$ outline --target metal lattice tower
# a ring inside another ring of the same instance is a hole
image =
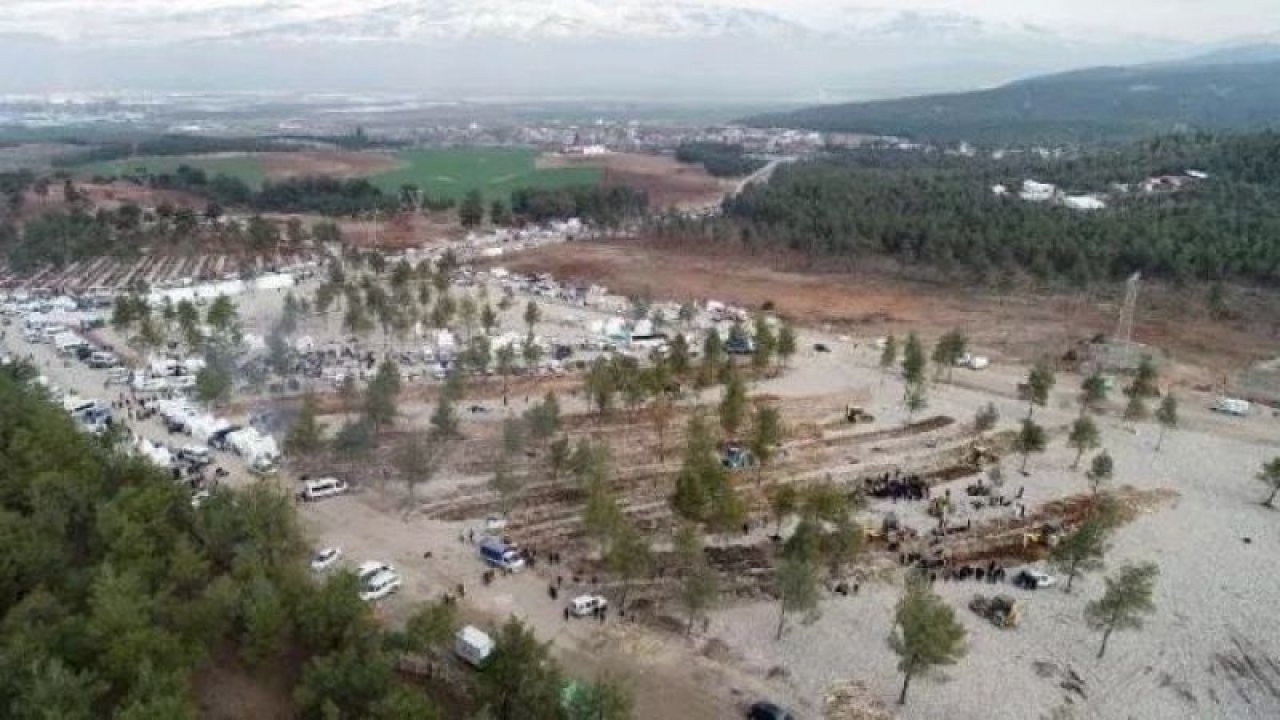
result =
[[[1131,355],[1133,322],[1141,277],[1141,272],[1136,272],[1126,281],[1126,294],[1114,339],[1124,348],[1126,355]]]

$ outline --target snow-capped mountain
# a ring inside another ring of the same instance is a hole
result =
[[[1149,61],[1188,53],[1176,44],[1138,42],[1101,33],[1081,36],[998,17],[978,17],[944,11],[813,4],[755,0],[109,0],[0,0],[0,67],[21,68],[22,72],[0,73],[0,92],[114,89],[235,91],[239,90],[372,91],[456,95],[647,98],[812,100],[816,98],[866,99],[981,87],[1035,74],[1089,65]]]
[[[404,0],[316,20],[268,25],[243,35],[258,38],[341,41],[393,40],[408,41],[494,38],[526,40],[616,38],[674,39],[679,38],[732,37],[782,38],[809,35],[809,29],[775,14],[758,10],[683,2],[647,2],[607,0]]]
[[[775,11],[734,5],[731,0],[393,0],[131,0],[127,3],[98,0],[5,0],[6,10],[0,17],[0,33],[28,33],[89,43],[138,44],[237,38],[342,41],[392,40],[403,41],[474,38],[545,39],[638,38],[659,39],[706,38],[811,39],[815,38],[949,40],[997,39],[1048,31],[949,12],[852,6],[816,12],[791,11],[782,2]]]

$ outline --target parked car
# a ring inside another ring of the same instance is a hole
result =
[[[388,563],[381,561],[372,560],[361,563],[356,570],[357,578],[362,582],[381,572],[388,571],[394,571],[394,566]]]
[[[1034,590],[1048,588],[1056,584],[1056,579],[1052,576],[1044,572],[1031,568],[1021,570],[1013,579],[1015,586],[1030,590]]]
[[[798,720],[797,716],[790,711],[772,702],[765,701],[761,701],[753,704],[748,710],[746,717],[750,720]]]
[[[813,350],[818,353],[830,353],[831,351],[830,347],[823,343],[814,343]]]
[[[401,577],[393,571],[387,570],[378,573],[369,578],[363,585],[359,595],[362,600],[369,602],[382,599],[397,591],[401,586]]]
[[[178,460],[186,463],[192,467],[199,468],[205,467],[212,463],[213,459],[208,448],[204,447],[191,445],[192,446],[185,446],[179,449],[177,455]]]
[[[489,565],[508,571],[515,571],[521,569],[525,564],[525,560],[519,549],[513,545],[509,545],[496,538],[487,538],[480,543],[479,548],[482,559]]]
[[[317,551],[313,556],[310,563],[311,570],[315,572],[322,572],[330,568],[337,563],[342,556],[342,549],[335,547],[329,547]]]
[[[600,609],[607,608],[608,604],[607,599],[600,595],[584,595],[573,598],[570,602],[569,609],[571,614],[577,617],[583,617],[591,615]]]
[[[303,488],[299,494],[300,499],[309,502],[346,493],[349,488],[345,481],[331,477],[306,480]]]

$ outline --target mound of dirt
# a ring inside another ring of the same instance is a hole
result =
[[[825,694],[823,702],[823,720],[893,720],[894,715],[885,708],[882,703],[874,699],[865,686],[859,682],[852,681],[833,684]]]

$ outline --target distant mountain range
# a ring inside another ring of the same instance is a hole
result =
[[[740,99],[800,102],[835,99],[868,99],[987,86],[1021,77],[1099,62],[1124,63],[1169,59],[1192,51],[1186,44],[1100,32],[1083,33],[937,11],[834,6],[821,11],[763,10],[721,2],[638,0],[206,0],[195,2],[74,0],[4,0],[5,12],[0,14],[0,66],[22,70],[0,74],[0,93],[66,90],[404,92],[455,97],[570,97],[709,100]]]
[[[1280,126],[1280,45],[1265,44],[1221,50],[1181,61],[1125,67],[1100,67],[1035,77],[983,91],[914,97],[905,99],[825,105],[745,119],[747,125],[882,134],[951,142],[966,141],[986,143],[1052,143],[1126,140],[1158,133],[1192,129],[1252,129]]]

